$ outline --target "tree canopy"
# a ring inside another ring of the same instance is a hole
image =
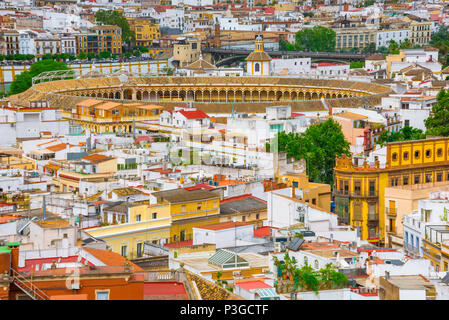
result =
[[[382,132],[377,141],[377,143],[383,146],[383,145],[390,142],[401,141],[416,140],[425,139],[426,135],[421,129],[414,128],[409,126],[406,126],[395,132],[390,131],[386,131]]]
[[[69,68],[65,63],[56,61],[52,59],[44,59],[46,60],[41,60],[35,63],[31,66],[29,71],[25,71],[18,75],[12,83],[10,88],[9,95],[16,94],[23,92],[30,88],[32,85],[32,78],[42,73],[43,72],[61,70],[68,70]]]
[[[331,29],[326,28],[321,26],[316,26],[311,29],[304,29],[297,32],[295,38],[295,45],[296,49],[301,51],[306,49],[311,51],[326,52],[334,52],[336,43],[336,33]]]
[[[439,28],[438,32],[433,33],[431,37],[430,45],[438,49],[439,51],[439,58],[440,62],[444,65],[448,65],[449,63],[448,55],[449,53],[449,27],[445,25],[443,25]]]
[[[288,157],[293,157],[298,160],[304,158],[307,166],[307,173],[311,181],[333,184],[333,169],[335,166],[336,157],[339,157],[344,154],[350,156],[349,143],[345,139],[340,126],[334,119],[329,119],[324,122],[310,126],[305,132],[300,134],[296,133],[291,133],[279,132],[276,136],[274,144],[277,144],[279,152],[286,152]],[[269,145],[270,150],[277,150]]]
[[[121,12],[116,11],[112,10],[100,10],[95,14],[95,18],[98,23],[105,25],[112,25],[119,26],[122,31],[122,41],[129,43],[135,40],[135,35],[133,31],[132,31],[128,22]]]
[[[424,122],[427,130],[426,134],[434,136],[449,136],[449,91],[442,89],[437,96],[437,102],[432,108],[432,113]]]

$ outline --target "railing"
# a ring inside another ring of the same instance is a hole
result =
[[[379,215],[377,214],[369,214],[368,216],[368,220],[371,221],[378,221],[379,219]]]
[[[360,192],[355,192],[351,193],[351,197],[356,198],[371,198],[369,197],[377,198],[378,196],[378,192],[376,191],[371,191],[369,192],[364,193]]]
[[[405,250],[412,253],[419,254],[419,248],[408,243],[405,243],[403,246]]]
[[[396,217],[397,214],[396,209],[397,208],[392,208],[386,207],[385,209],[386,215],[394,217]]]
[[[334,196],[343,196],[348,197],[350,195],[348,191],[340,190],[334,190]]]
[[[171,281],[173,281],[179,282],[179,276],[177,272],[175,271],[146,271],[145,272],[141,272],[137,273],[140,274],[144,275],[144,281],[147,282]]]
[[[14,280],[14,284],[18,287],[31,298],[34,300],[48,300],[50,299],[48,295],[47,295],[31,282],[22,275],[22,274],[11,268],[13,274]]]

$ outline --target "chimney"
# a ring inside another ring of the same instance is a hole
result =
[[[9,243],[8,244],[8,249],[12,250],[11,251],[11,269],[18,271],[19,267],[19,249],[20,243],[18,242],[11,242]]]
[[[295,192],[295,188],[293,185],[292,190],[292,198],[295,198],[296,196]]]

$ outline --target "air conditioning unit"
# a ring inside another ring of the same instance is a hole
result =
[[[71,289],[74,290],[79,290],[80,288],[80,283],[78,282],[73,282],[71,286]]]

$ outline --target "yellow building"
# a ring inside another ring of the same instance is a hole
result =
[[[146,201],[131,203],[127,206],[123,203],[110,209],[104,209],[102,219],[104,226],[86,230],[91,236],[103,240],[112,247],[112,251],[116,252],[130,259],[142,256],[143,245],[146,241],[155,244],[161,245],[184,241],[192,240],[192,227],[200,226],[219,222],[220,199],[218,194],[204,190],[196,190],[188,191],[183,188],[153,193],[152,196],[156,197],[156,203],[150,204]]]
[[[63,117],[71,120],[82,125],[91,132],[99,133],[110,132],[114,132],[129,133],[133,132],[133,120],[137,121],[146,120],[155,120],[159,118],[159,114],[163,107],[154,105],[148,105],[140,103],[123,103],[108,101],[97,99],[87,99],[77,104],[74,112],[63,112]],[[123,95],[128,98],[137,98],[133,94],[124,89]],[[141,93],[138,93],[141,99]]]
[[[129,211],[125,206],[125,214],[129,214],[129,222],[125,223],[107,225],[100,227],[86,230],[93,237],[103,240],[110,246],[112,251],[127,257],[129,259],[134,259],[142,256],[145,240],[154,244],[164,244],[170,235],[170,216],[169,205],[165,203],[154,205],[141,204],[129,204]],[[104,215],[102,218],[105,219]]]
[[[170,230],[170,238],[169,242],[174,242],[192,240],[192,228],[204,225],[216,223],[220,222],[220,197],[218,193],[201,189],[188,191],[184,189],[176,189],[164,191],[156,192],[152,194],[156,199],[157,203],[165,202],[169,203],[171,223]]]
[[[346,157],[338,158],[334,170],[334,190],[336,211],[342,222],[360,228],[362,240],[367,240],[373,243],[385,244],[386,234],[386,219],[387,205],[385,201],[385,188],[404,185],[411,185],[434,182],[449,181],[449,138],[433,138],[432,139],[389,143],[387,147],[386,162],[385,167],[380,167],[378,160],[373,167],[365,163],[361,168],[354,165],[351,160]]]
[[[180,69],[198,60],[200,56],[201,52],[201,38],[198,34],[194,36],[185,36],[177,38],[177,39],[173,46],[173,59]]]
[[[278,176],[278,183],[285,183],[287,187],[293,187],[302,191],[302,199],[307,203],[313,204],[322,209],[326,211],[330,211],[331,193],[331,189],[330,185],[317,183],[309,182],[308,176],[303,172],[295,173],[297,172],[286,172],[288,173]]]
[[[154,23],[147,19],[139,19],[130,18],[128,21],[130,25],[131,30],[133,30],[135,34],[135,42],[136,46],[141,47],[150,47],[154,45],[155,41],[157,42],[160,38],[161,34],[158,25]]]

